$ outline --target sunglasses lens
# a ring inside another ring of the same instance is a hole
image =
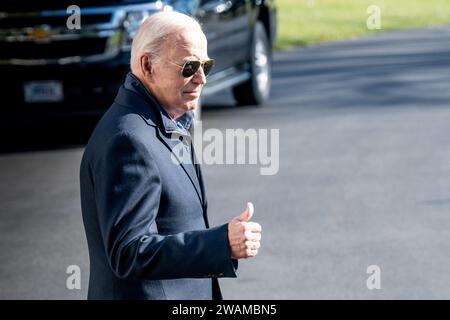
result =
[[[207,61],[206,61],[203,66],[203,71],[206,77],[209,74],[212,69],[214,65],[214,60],[212,59]]]
[[[189,61],[187,62],[186,62],[183,68],[182,75],[187,78],[188,77],[190,77],[196,73],[200,66],[200,62],[198,61]]]
[[[192,76],[197,72],[201,65],[201,61],[189,61],[185,63],[182,71],[182,75],[187,78]],[[206,77],[209,74],[212,69],[214,65],[214,61],[215,60],[211,59],[206,61],[203,64],[203,71]]]

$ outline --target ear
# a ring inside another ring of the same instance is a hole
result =
[[[151,60],[148,54],[143,54],[140,58],[140,66],[141,72],[144,76],[145,78],[150,77],[151,77],[152,73],[152,65]]]

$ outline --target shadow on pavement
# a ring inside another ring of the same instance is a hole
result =
[[[13,119],[8,123],[3,123],[0,127],[0,154],[61,149],[77,147],[83,147],[87,142],[91,133],[99,119],[99,116],[91,116],[87,117],[79,117],[60,119],[48,119],[44,118],[24,119]]]

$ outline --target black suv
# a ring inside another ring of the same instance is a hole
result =
[[[178,10],[194,16],[202,25],[208,40],[208,53],[217,63],[202,94],[210,95],[222,89],[232,87],[234,96],[238,104],[261,104],[269,97],[271,73],[271,53],[276,31],[276,8],[273,0],[172,0],[162,1],[128,0],[2,0],[0,4],[0,72],[3,79],[0,91],[3,115],[62,115],[85,114],[103,112],[111,103],[129,68],[131,41],[140,24],[148,15],[163,10]]]

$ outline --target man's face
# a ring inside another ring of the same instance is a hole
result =
[[[201,67],[192,77],[184,78],[180,67],[172,63],[175,63],[181,66],[188,60],[197,60],[204,61],[208,59],[207,50],[207,42],[206,38],[202,32],[190,30],[183,30],[183,31],[170,37],[163,48],[160,57],[160,62],[152,65],[152,71],[150,83],[150,89],[155,96],[171,116],[179,116],[190,110],[194,110],[197,106],[201,91],[206,81],[205,76]]]

